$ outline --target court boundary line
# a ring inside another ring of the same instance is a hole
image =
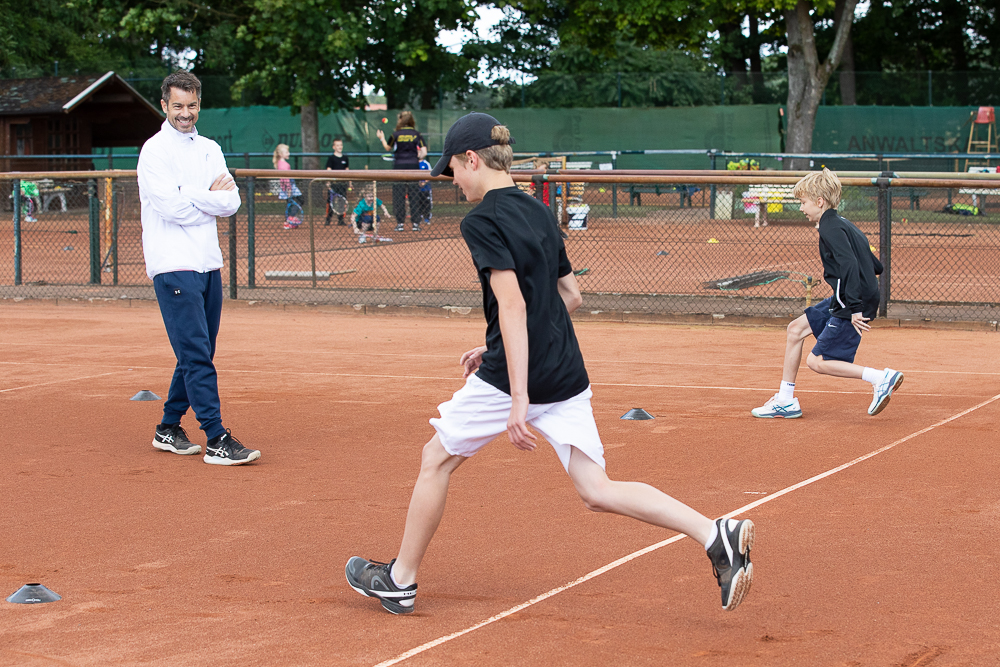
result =
[[[38,387],[67,382],[71,382],[79,380],[101,377],[117,374],[123,372],[119,370],[95,375],[86,376],[75,378],[68,378],[30,385],[28,385],[0,390],[0,393],[6,393],[25,389]]]
[[[686,538],[685,534],[679,534],[622,557],[575,580],[551,590],[466,628],[425,643],[388,660],[379,663],[374,667],[389,667],[404,661],[419,654],[484,627],[597,577],[630,561]],[[971,413],[1000,399],[1000,393],[985,401],[908,435],[880,448],[819,474],[724,514],[722,518],[728,518],[751,510],[806,486],[831,476],[890,450],[899,445]]]
[[[338,377],[368,379],[454,381],[463,381],[459,376],[419,376],[325,372],[309,371],[229,369],[217,369],[218,374],[228,373],[241,374],[273,374],[324,377]],[[591,387],[621,387],[687,390],[709,390],[763,392],[773,392],[773,388],[717,386],[711,385],[675,385],[628,383],[592,382]],[[798,389],[798,393],[846,395],[870,395],[870,390],[848,391],[844,390]],[[137,370],[170,370],[170,367],[150,366],[133,366],[128,367],[127,371],[121,369],[107,373],[86,377],[99,377],[116,373]],[[55,364],[51,363],[37,364],[29,362],[0,362],[0,366],[4,364],[30,366],[34,365],[47,366],[83,366],[86,364]],[[907,396],[920,397],[951,397],[951,394],[919,393],[907,392]],[[51,383],[44,383],[37,385],[31,385],[14,389],[27,388]],[[53,382],[65,382],[69,379]],[[12,388],[0,392],[12,391]]]

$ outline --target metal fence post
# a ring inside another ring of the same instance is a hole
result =
[[[21,210],[20,179],[13,179],[13,197],[14,217],[13,221],[14,231],[14,285],[22,285],[22,252],[21,225]]]
[[[118,208],[118,196],[121,191],[112,189],[112,243],[113,279],[113,284],[117,286],[119,281],[118,266],[118,233],[119,229]]]
[[[617,189],[617,183],[612,183],[612,218],[617,220],[618,214]],[[617,170],[617,152],[612,150],[612,171]]]
[[[882,176],[875,180],[878,188],[877,204],[879,223],[879,257],[884,269],[879,279],[880,294],[879,317],[887,317],[888,304],[891,297],[891,206],[892,201],[890,185],[891,181],[889,172],[882,172]]]
[[[88,179],[89,228],[90,252],[90,284],[100,284],[101,278],[100,238],[99,211],[100,202],[97,195],[97,179]]]
[[[255,177],[249,177],[247,180],[247,242],[248,264],[248,288],[255,289]]]
[[[229,295],[230,299],[237,299],[237,243],[236,236],[237,232],[236,223],[236,215],[235,213],[229,217]]]
[[[710,187],[710,194],[709,217],[711,219],[715,219],[716,215],[716,197],[717,191],[715,182]],[[712,172],[716,170],[716,161],[717,157],[715,149],[710,149],[709,154]]]

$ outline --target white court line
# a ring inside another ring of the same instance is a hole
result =
[[[66,382],[72,382],[80,380],[95,378],[116,374],[122,371],[113,371],[94,375],[86,376],[75,378],[70,378],[23,386],[0,390],[1,393],[11,392],[31,388]]]
[[[463,379],[457,376],[421,376],[320,372],[291,371],[278,369],[270,370],[217,369],[218,374],[228,373],[241,374],[273,374],[325,377],[337,377],[369,379],[416,380],[431,380],[449,382],[457,382]],[[591,382],[592,386],[645,388],[660,389],[743,391],[752,392],[773,392],[773,387],[765,388],[699,385],[680,385],[625,383]],[[798,389],[798,393],[855,395],[860,394],[871,394],[870,390],[853,391],[835,390],[818,390]],[[907,396],[934,397],[953,397],[949,394],[907,392]],[[127,370],[172,370],[167,367],[130,366]],[[22,362],[0,362],[18,365]],[[61,366],[59,364],[36,364],[43,365]],[[22,365],[35,365],[26,362]],[[73,366],[78,364],[67,364]]]
[[[428,650],[469,633],[507,617],[616,568],[632,560],[685,538],[684,534],[680,534],[632,553],[587,574],[571,582],[553,589],[536,597],[464,629],[428,642],[403,653],[391,659],[379,663],[374,667],[389,667]],[[837,467],[809,478],[723,515],[723,519],[744,513],[787,494],[842,471],[885,452],[907,441],[968,414],[1000,399],[1000,393],[972,407]]]

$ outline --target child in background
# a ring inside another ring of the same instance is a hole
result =
[[[328,184],[328,193],[327,212],[325,222],[326,227],[330,225],[334,211],[333,204],[336,196],[343,197],[345,209],[347,193],[352,186],[351,182],[339,181],[333,181]],[[332,142],[333,153],[327,159],[325,170],[349,170],[349,158],[343,155],[344,144],[342,139],[338,138]],[[338,213],[338,226],[346,225],[343,213]]]
[[[834,295],[805,310],[804,314],[788,324],[782,381],[778,392],[762,406],[751,411],[753,416],[763,418],[797,418],[803,416],[798,399],[794,397],[795,381],[800,364],[804,339],[810,335],[816,336],[816,342],[807,359],[808,367],[818,373],[840,377],[862,379],[872,384],[874,396],[868,410],[869,415],[877,415],[887,406],[893,392],[903,383],[903,373],[889,368],[878,370],[853,364],[863,333],[871,330],[868,322],[877,316],[880,297],[877,276],[883,272],[883,265],[872,253],[867,237],[852,223],[837,214],[842,191],[839,179],[827,168],[819,172],[810,173],[796,184],[792,194],[800,200],[802,213],[819,228],[819,246],[825,281],[834,289]]]
[[[433,197],[431,181],[428,180],[418,181],[418,187],[416,196],[414,201],[419,220],[423,224],[430,224],[432,215]],[[430,171],[431,165],[426,159],[422,159],[419,164],[419,169]]]
[[[359,234],[359,243],[364,243],[366,238],[364,232],[374,230],[374,222],[382,222],[382,217],[374,209],[380,209],[385,217],[390,216],[382,200],[375,198],[374,188],[368,186],[362,190],[361,198],[352,213],[352,223],[355,233]]]
[[[282,178],[279,182],[279,190],[278,195],[279,199],[286,200],[285,220],[284,229],[296,229],[302,224],[301,216],[302,206],[296,198],[302,194],[293,179]],[[287,160],[290,156],[289,146],[285,144],[278,144],[273,154],[272,161],[275,169],[291,171],[291,167]]]

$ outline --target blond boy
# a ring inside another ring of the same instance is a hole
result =
[[[762,406],[751,411],[753,416],[763,418],[798,418],[803,414],[794,390],[805,338],[814,334],[816,342],[807,359],[808,367],[818,373],[839,377],[862,379],[872,384],[874,395],[868,410],[869,415],[877,415],[886,407],[893,393],[903,382],[903,374],[890,368],[878,370],[853,364],[862,335],[871,329],[868,322],[877,316],[880,294],[877,276],[883,272],[883,266],[871,251],[868,239],[855,225],[836,213],[841,197],[841,184],[835,174],[825,168],[820,172],[809,173],[796,184],[792,194],[801,201],[801,209],[809,221],[817,224],[819,231],[819,245],[825,280],[835,292],[832,296],[811,307],[788,325],[782,381],[778,392]]]

